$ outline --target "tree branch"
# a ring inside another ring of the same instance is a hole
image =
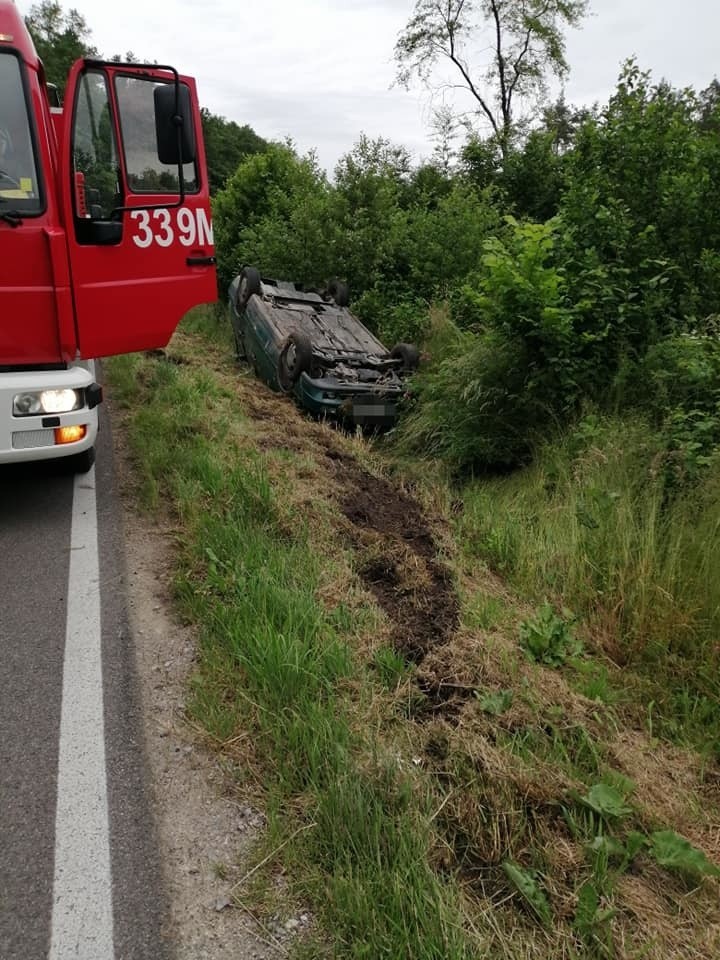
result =
[[[514,92],[520,77],[522,61],[527,54],[529,50],[533,32],[533,28],[531,24],[527,29],[524,43],[518,55],[513,64],[513,78],[508,89],[508,109],[510,107]],[[546,2],[543,8],[536,17],[537,21],[543,18],[550,8],[550,3]]]
[[[501,102],[501,109],[503,117],[503,126],[506,133],[510,123],[510,118],[509,105],[507,95],[505,71],[505,61],[502,50],[502,31],[500,13],[496,0],[491,0],[491,7],[495,23],[496,33],[496,56],[498,68],[498,75],[500,84]]]
[[[447,8],[448,14],[445,23],[448,34],[448,45],[447,56],[460,72],[471,94],[476,100],[490,122],[495,134],[499,134],[499,126],[493,113],[476,87],[470,75],[467,66],[457,57],[455,41],[455,31],[457,24],[457,18],[461,12],[464,4],[464,0],[459,5],[455,18],[450,17],[450,0],[448,0]]]

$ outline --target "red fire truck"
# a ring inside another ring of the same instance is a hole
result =
[[[215,263],[206,167],[195,83],[170,67],[86,60],[75,62],[68,76],[63,108],[47,85],[43,67],[16,6],[7,0],[0,0],[0,463],[71,455],[78,470],[91,467],[102,391],[95,379],[95,358],[165,346],[182,316],[194,305],[216,299]]]

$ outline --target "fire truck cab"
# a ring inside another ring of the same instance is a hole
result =
[[[0,0],[0,463],[74,455],[79,470],[91,466],[102,390],[95,380],[95,358],[165,346],[182,316],[193,306],[216,298],[215,262],[206,167],[195,82],[170,67],[86,60],[75,62],[68,76],[63,108],[52,106],[44,71],[19,12],[10,0]]]

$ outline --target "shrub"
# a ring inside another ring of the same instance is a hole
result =
[[[458,471],[480,466],[510,466],[527,461],[531,456],[533,436],[549,426],[553,416],[535,391],[528,388],[529,361],[524,345],[518,338],[512,339],[496,331],[489,331],[478,336],[451,326],[452,332],[445,336],[453,345],[441,348],[439,359],[430,362],[429,368],[415,378],[413,386],[415,401],[399,430],[400,448],[443,458]],[[431,356],[438,356],[431,343]]]

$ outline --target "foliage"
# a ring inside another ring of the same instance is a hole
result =
[[[680,870],[696,877],[709,876],[720,877],[720,868],[709,861],[706,855],[672,830],[661,830],[653,833],[650,837],[650,852],[654,859],[662,866],[675,870]]]
[[[603,908],[600,893],[596,884],[592,881],[586,881],[578,892],[577,904],[573,924],[580,937],[590,946],[598,944],[598,934],[604,934],[604,939],[608,939],[608,931],[604,929],[617,912],[613,909]],[[610,947],[600,955],[612,955]]]
[[[233,121],[229,121],[204,107],[201,110],[202,129],[208,167],[210,191],[212,197],[225,186],[226,182],[244,158],[250,155],[263,152],[268,146],[267,142],[255,133],[249,125],[241,126]]]
[[[483,711],[493,716],[500,716],[511,707],[513,700],[513,694],[512,690],[501,690],[493,692],[489,692],[482,694],[478,691],[475,692],[480,706]]]
[[[583,649],[581,641],[575,636],[571,620],[565,619],[557,615],[550,603],[544,603],[536,616],[523,622],[520,627],[520,643],[532,660],[551,666],[559,666],[565,663],[567,659],[579,655]]]
[[[257,264],[263,273],[323,286],[334,275],[348,280],[356,312],[391,345],[398,341],[420,341],[428,329],[428,303],[449,293],[452,285],[474,269],[486,238],[499,227],[499,216],[491,195],[478,193],[461,181],[450,181],[434,167],[424,166],[411,175],[408,154],[388,141],[362,137],[337,166],[334,184],[329,183],[312,156],[301,159],[290,145],[270,145],[265,154],[245,159],[216,198],[214,206],[222,288],[243,263]]]
[[[625,803],[623,795],[616,787],[603,783],[599,783],[592,786],[586,795],[578,798],[581,803],[601,816],[612,820],[624,817],[632,812],[632,808]]]
[[[505,861],[502,866],[505,874],[512,887],[518,892],[539,921],[545,926],[549,926],[553,917],[547,897],[539,883],[535,873],[523,868],[511,861]]]
[[[565,27],[578,25],[589,8],[586,0],[454,0],[441,5],[431,0],[417,0],[413,13],[397,40],[395,54],[400,82],[407,86],[414,75],[429,84],[438,61],[447,61],[472,99],[475,112],[491,129],[503,156],[507,157],[516,127],[515,104],[520,100],[535,109],[546,93],[546,78],[549,73],[562,78],[568,71],[563,33]],[[486,61],[477,63],[479,51],[486,51]]]
[[[567,189],[559,210],[568,228],[568,254],[574,255],[579,241],[629,291],[620,322],[632,322],[634,346],[639,352],[662,336],[675,331],[684,317],[702,320],[717,311],[717,263],[711,252],[718,249],[720,234],[718,225],[719,201],[714,185],[720,157],[718,137],[707,128],[718,114],[717,101],[707,100],[690,90],[677,91],[664,82],[654,85],[632,60],[625,65],[615,93],[605,109],[582,124],[567,163]]]
[[[712,755],[717,754],[720,717],[719,653],[716,640],[720,626],[720,577],[718,573],[718,531],[720,527],[720,471],[716,463],[705,468],[692,485],[668,488],[667,475],[675,461],[663,432],[644,417],[606,417],[588,412],[575,426],[537,446],[533,465],[509,475],[479,477],[462,488],[463,507],[456,524],[471,559],[491,565],[530,601],[539,604],[549,596],[573,608],[600,641],[611,662],[639,672],[644,684],[643,702],[653,702],[653,730],[676,741],[700,745]],[[586,692],[616,701],[614,690],[622,677],[612,675]]]
[[[62,95],[69,70],[75,60],[85,57],[98,57],[98,50],[90,43],[91,31],[84,16],[74,9],[64,12],[60,4],[49,0],[42,0],[42,2],[33,4],[25,21],[39,57],[43,61],[48,82],[55,84]]]
[[[594,379],[600,374],[586,359],[586,352],[595,335],[593,330],[582,329],[584,319],[573,306],[564,272],[552,262],[558,223],[551,221],[545,225],[522,223],[508,218],[509,229],[502,235],[486,239],[480,269],[457,288],[452,300],[452,314],[460,327],[451,344],[415,384],[419,403],[405,426],[404,435],[407,446],[442,456],[457,467],[522,463],[529,458],[533,440],[556,421],[576,409],[582,390],[583,377]]]
[[[246,264],[258,265],[265,275],[302,279],[306,282],[326,282],[332,273],[329,256],[334,226],[327,214],[328,183],[313,157],[300,158],[289,144],[270,144],[266,151],[248,156],[237,168],[215,200],[213,209],[216,238],[219,251],[219,279],[222,296],[234,275]]]
[[[442,347],[434,346],[440,341],[437,336],[429,341],[430,364],[413,382],[413,402],[398,433],[399,449],[429,457],[440,457],[458,472],[473,465],[512,466],[529,461],[532,451],[532,437],[552,425],[552,415],[542,398],[527,389],[528,370],[531,360],[518,339],[490,329],[479,336],[450,324]]]

